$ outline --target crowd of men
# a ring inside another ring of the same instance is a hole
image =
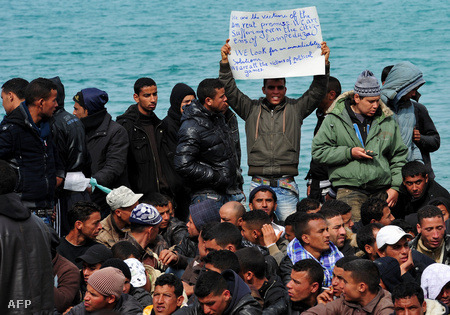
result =
[[[342,93],[339,80],[330,76],[329,49],[324,41],[320,44],[327,74],[315,76],[309,89],[297,100],[286,97],[286,78],[264,79],[261,98],[252,100],[237,88],[228,60],[231,48],[227,41],[221,50],[219,78],[203,79],[196,91],[182,82],[173,87],[167,117],[161,120],[154,113],[158,100],[157,84],[150,78],[139,78],[134,85],[134,103],[114,120],[107,111],[108,93],[96,88],[84,88],[73,96],[73,115],[66,111],[64,86],[59,78],[38,78],[30,82],[18,77],[3,83],[1,94],[6,115],[0,125],[0,200],[0,308],[2,314],[224,314],[448,314],[450,306],[450,236],[446,232],[449,227],[450,193],[435,180],[429,155],[440,147],[439,135],[417,91],[425,82],[421,71],[408,61],[384,68],[381,86],[371,71],[365,70],[357,78],[353,90]],[[297,182],[302,121],[315,110],[318,120],[312,145],[307,197],[300,200]],[[249,173],[252,178],[247,199],[243,188],[240,141],[237,116],[245,121]],[[77,174],[91,183],[87,188],[65,183]]]

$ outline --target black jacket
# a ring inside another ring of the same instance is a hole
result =
[[[234,194],[240,192],[238,185],[238,178],[239,170],[234,142],[230,129],[226,123],[224,116],[220,113],[214,113],[208,110],[195,99],[183,112],[182,120],[182,124],[178,134],[179,140],[174,161],[175,168],[179,174],[190,181],[193,193],[212,190],[220,194]]]
[[[142,314],[143,309],[139,302],[131,296],[127,294],[122,294],[118,301],[113,310],[121,314],[134,315],[138,315]],[[70,315],[80,315],[97,314],[95,311],[94,313],[86,311],[83,301],[72,308],[67,314]]]
[[[21,198],[25,205],[30,208],[52,208],[56,183],[56,176],[64,177],[64,172],[60,166],[57,173],[56,160],[56,150],[53,145],[50,126],[47,122],[41,122],[41,129],[38,131],[33,122],[24,101],[22,104],[5,117],[0,126],[0,158],[9,162],[17,171],[19,179],[16,191],[21,194]]]
[[[164,239],[167,243],[169,247],[171,247],[175,245],[180,245],[183,240],[184,239],[189,237],[186,224],[183,222],[174,217],[170,219],[168,226],[164,230],[160,228],[160,234]]]
[[[22,204],[18,195],[14,193],[0,195],[0,247],[1,251],[0,260],[0,314],[53,314],[54,306],[54,284],[51,253],[51,235],[49,230],[42,220],[34,215]],[[8,307],[12,300],[16,308]],[[28,306],[23,305],[27,301],[32,301]],[[17,309],[19,301],[23,302]]]
[[[444,237],[444,250],[442,264],[450,265],[450,235],[448,234],[447,233]],[[418,234],[410,243],[410,245],[411,249],[416,250],[417,250],[418,240],[420,239],[421,235],[422,234]]]
[[[272,315],[282,315],[287,313],[287,307],[288,297],[286,288],[281,281],[277,276],[271,276],[263,285],[258,291],[260,295],[264,301],[263,310],[263,314]]]

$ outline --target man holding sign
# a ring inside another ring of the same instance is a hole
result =
[[[326,75],[316,75],[309,89],[299,99],[293,99],[286,97],[286,78],[265,78],[262,90],[265,96],[253,101],[237,88],[228,59],[231,52],[231,47],[228,39],[221,50],[222,59],[220,63],[219,79],[224,83],[229,105],[246,123],[247,149],[249,169],[249,175],[252,176],[251,190],[261,185],[269,185],[277,194],[278,206],[276,212],[279,219],[284,221],[288,215],[296,211],[296,204],[298,200],[298,187],[293,177],[298,175],[298,168],[302,120],[313,112],[326,94],[329,75],[329,58],[330,50],[325,42],[321,42],[321,54],[325,56]]]

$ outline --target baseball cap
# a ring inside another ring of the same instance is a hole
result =
[[[413,237],[412,235],[407,233],[401,228],[397,226],[391,225],[387,225],[389,226],[385,226],[379,230],[376,239],[377,245],[379,249],[383,248],[386,245],[392,245],[396,244],[399,240],[406,236],[412,239]]]
[[[129,207],[135,204],[144,194],[135,194],[132,190],[125,186],[121,186],[115,189],[114,189],[106,196],[106,200],[111,209],[115,210],[119,208],[124,208]]]
[[[85,253],[74,260],[77,262],[83,261],[85,262],[89,265],[91,265],[104,262],[108,259],[113,257],[112,252],[110,249],[105,246],[101,244],[95,244],[87,249]]]

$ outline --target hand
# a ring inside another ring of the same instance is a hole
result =
[[[331,302],[334,300],[333,293],[333,289],[331,285],[329,288],[325,290],[317,296],[317,303],[320,304],[328,304],[326,303]]]
[[[227,39],[225,44],[222,46],[221,50],[221,54],[222,58],[221,63],[228,63],[228,55],[232,54],[231,53],[231,46],[229,44],[230,39]]]
[[[421,135],[418,129],[414,128],[413,131],[413,142],[419,142],[421,139]]]
[[[277,236],[271,224],[264,224],[261,229],[265,246],[275,243],[278,241],[282,234],[282,230]]]
[[[171,251],[167,249],[165,249],[160,252],[159,258],[163,264],[164,265],[169,265],[172,263],[176,263],[178,260],[178,255],[174,252]]]
[[[387,203],[390,208],[394,207],[397,202],[399,194],[397,191],[391,188],[386,191],[387,195],[388,193],[388,198],[386,200]]]
[[[401,275],[403,275],[407,272],[413,268],[414,268],[414,265],[412,257],[411,248],[408,253],[408,260],[400,265],[401,273]]]
[[[351,154],[354,159],[373,159],[372,157],[366,154],[366,150],[360,147],[355,147],[351,149]]]
[[[320,54],[325,56],[325,63],[328,64],[329,64],[330,49],[327,45],[325,41],[324,40],[321,44],[321,47],[322,53]]]

